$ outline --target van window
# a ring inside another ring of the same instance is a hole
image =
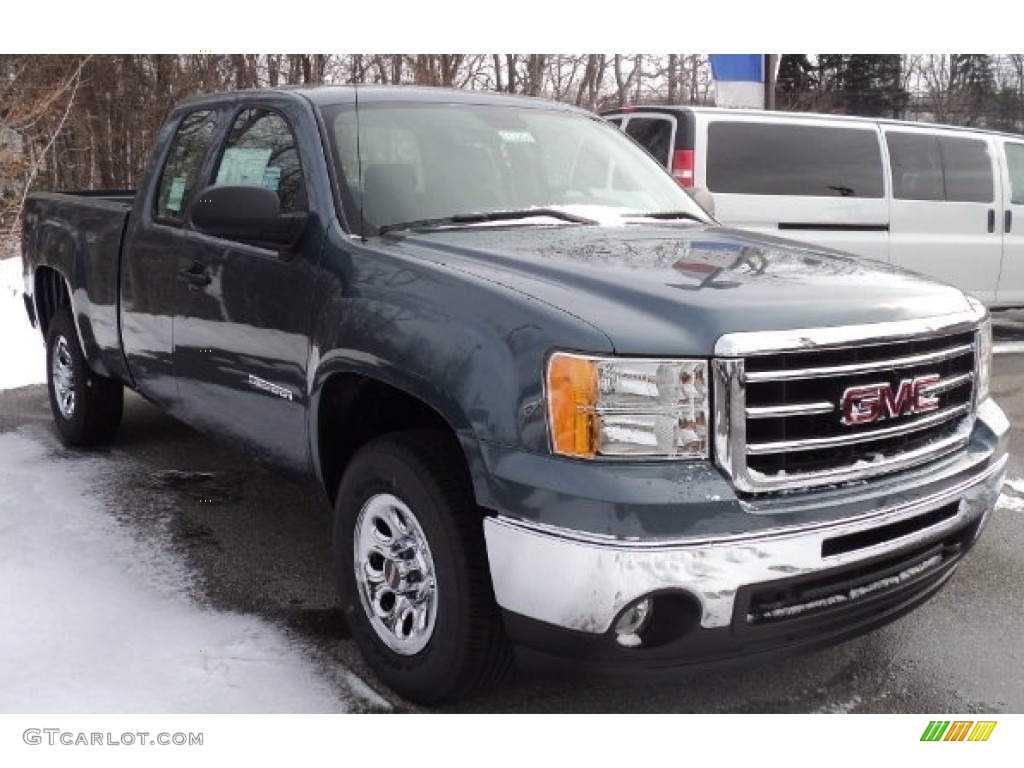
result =
[[[899,199],[913,200],[940,201],[945,199],[942,165],[942,158],[936,136],[931,135],[895,132],[887,132],[886,137],[892,170],[894,196]]]
[[[1015,144],[1008,143],[1004,144],[1009,175],[1011,198],[1011,203],[1017,205],[1024,205],[1024,144]]]
[[[827,197],[880,198],[883,194],[883,178],[880,150],[876,131],[853,128],[727,121],[709,124],[707,170],[708,187],[712,192]]]
[[[632,117],[626,125],[625,132],[647,150],[660,162],[667,165],[670,160],[673,121],[667,118]]]
[[[912,200],[959,202],[992,202],[994,198],[994,180],[986,143],[981,140],[894,131],[885,134],[892,167],[894,196],[899,199]]]
[[[974,202],[985,203],[994,201],[994,181],[991,162],[986,141],[946,136],[938,138],[943,161],[946,199],[952,202]]]

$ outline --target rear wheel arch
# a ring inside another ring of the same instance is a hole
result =
[[[33,300],[35,307],[35,312],[40,331],[45,339],[48,331],[49,324],[56,312],[64,306],[68,306],[74,319],[75,315],[72,305],[70,288],[66,277],[53,267],[47,266],[38,266],[33,277]],[[76,322],[76,333],[78,332]]]

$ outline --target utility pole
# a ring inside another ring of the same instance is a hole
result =
[[[774,64],[775,54],[764,54],[764,110],[775,110],[775,90],[776,80]]]

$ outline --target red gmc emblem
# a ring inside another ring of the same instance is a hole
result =
[[[895,388],[886,383],[882,383],[850,387],[844,391],[840,403],[841,423],[845,425],[856,425],[896,418],[900,416],[923,413],[938,410],[939,404],[937,396],[928,393],[928,389],[940,381],[940,376],[935,373],[910,379],[903,379]]]

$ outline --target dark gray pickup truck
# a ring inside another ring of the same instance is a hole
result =
[[[1004,479],[1008,422],[989,396],[991,329],[984,307],[953,288],[873,262],[718,227],[640,147],[592,114],[545,101],[445,90],[342,87],[229,93],[192,99],[177,106],[166,122],[136,194],[33,194],[24,214],[25,305],[47,342],[51,404],[60,436],[72,446],[108,442],[118,429],[125,386],[182,420],[235,443],[258,459],[317,484],[333,504],[337,585],[355,639],[380,678],[412,700],[437,703],[471,695],[503,679],[515,656],[570,660],[588,670],[664,675],[674,668],[758,658],[842,640],[894,619],[936,593],[981,532]]]

